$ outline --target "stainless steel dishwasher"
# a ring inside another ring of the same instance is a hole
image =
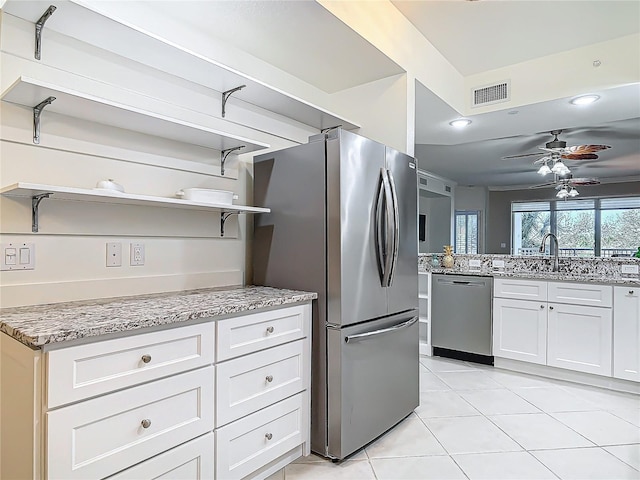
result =
[[[472,276],[449,274],[432,274],[432,342],[434,355],[493,365],[492,346],[492,299],[493,281],[492,277]]]

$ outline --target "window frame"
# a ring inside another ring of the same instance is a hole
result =
[[[469,217],[475,217],[476,223],[476,236],[475,240],[476,250],[475,255],[480,251],[480,242],[481,210],[454,210],[454,253],[462,253],[458,251],[458,217],[463,215],[465,218],[465,254],[468,254],[469,238]]]

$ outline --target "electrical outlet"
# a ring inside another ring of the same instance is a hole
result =
[[[492,264],[493,269],[498,270],[504,269],[505,265],[505,264],[504,260],[494,260],[493,259]]]
[[[639,271],[639,269],[638,265],[628,264],[623,264],[621,267],[621,273],[623,274],[638,275]]]
[[[480,270],[481,268],[481,260],[477,259],[470,259],[469,262],[469,269],[472,270]]]
[[[106,243],[106,267],[118,267],[122,266],[122,243]]]
[[[140,243],[131,243],[130,246],[130,266],[139,266],[144,265],[145,259],[145,249],[144,244]]]

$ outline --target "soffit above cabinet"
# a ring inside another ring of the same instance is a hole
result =
[[[46,56],[46,33],[48,29],[204,86],[214,90],[213,95],[243,85],[247,86],[233,95],[230,104],[237,99],[319,129],[341,125],[346,129],[356,129],[360,126],[335,114],[232,69],[199,52],[184,47],[172,41],[128,23],[98,12],[80,2],[60,1],[55,3],[57,8],[43,27],[42,56]],[[10,0],[2,7],[3,11],[35,24],[50,5],[51,1],[24,1]]]

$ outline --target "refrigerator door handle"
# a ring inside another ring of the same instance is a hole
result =
[[[397,331],[406,328],[410,327],[418,321],[418,316],[414,316],[409,320],[391,327],[386,328],[364,333],[347,336],[345,338],[345,343],[352,343],[363,340],[369,339],[373,337]]]
[[[375,221],[375,235],[376,253],[378,265],[378,269],[382,286],[384,286],[385,270],[385,264],[384,264],[386,255],[385,244],[383,240],[384,235],[383,228],[383,221],[382,214],[383,216],[384,193],[384,177],[383,168],[381,168],[380,179],[376,204]]]
[[[383,276],[382,286],[386,287],[390,286],[392,269],[393,253],[395,249],[394,222],[393,200],[388,171],[383,167],[381,171],[385,197],[385,231],[386,229],[385,240],[384,275]]]
[[[395,183],[391,170],[387,170],[391,193],[393,210],[392,209],[393,217],[393,247],[391,255],[392,259],[390,268],[388,286],[392,285],[393,280],[398,259],[400,238],[399,213],[398,201]]]

